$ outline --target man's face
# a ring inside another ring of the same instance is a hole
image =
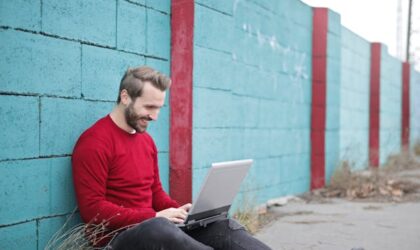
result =
[[[164,103],[166,93],[156,88],[150,83],[146,82],[144,86],[142,96],[138,97],[133,101],[131,100],[128,105],[125,109],[125,117],[127,124],[139,133],[142,133],[146,131],[149,121],[157,120],[159,112]]]

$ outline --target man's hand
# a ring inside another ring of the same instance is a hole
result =
[[[178,208],[170,208],[163,210],[160,211],[156,213],[156,217],[162,217],[166,218],[175,223],[183,223],[185,220],[187,216],[188,212],[191,207],[191,204],[189,203],[186,204]]]

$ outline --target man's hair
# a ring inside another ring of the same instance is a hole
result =
[[[136,98],[141,96],[145,82],[149,82],[155,87],[162,91],[164,91],[170,87],[171,83],[171,79],[165,75],[152,68],[145,66],[134,68],[129,68],[125,73],[121,80],[120,85],[117,101],[117,103],[120,103],[121,99],[120,95],[121,91],[125,89],[132,100],[134,101]]]

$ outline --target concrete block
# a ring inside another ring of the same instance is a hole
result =
[[[218,50],[226,52],[232,52],[233,44],[232,45],[233,37],[234,23],[232,17],[227,15],[222,14],[205,7],[199,5],[195,5],[195,26],[194,43],[200,46],[208,48],[212,48]]]
[[[0,141],[4,142],[0,148],[0,160],[9,159],[36,157],[39,155],[39,110],[38,99],[37,97],[15,96],[4,96],[0,95]]]
[[[0,163],[0,178],[4,191],[0,193],[0,197],[3,202],[0,205],[0,211],[2,211],[2,215],[0,219],[0,225],[5,224],[10,224],[50,215],[70,212],[74,209],[75,205],[71,175],[70,158],[57,158],[17,161],[8,161]]]
[[[18,0],[14,1],[0,1],[0,26],[9,26],[15,28],[19,28],[38,31],[40,30],[41,18],[41,0],[32,1],[24,0]]]
[[[203,0],[199,0],[195,2],[209,7],[213,9],[215,9],[221,12],[225,13],[229,15],[233,15],[233,12],[235,7],[238,3],[237,4],[238,1],[231,0],[221,1]]]
[[[222,161],[226,161],[230,154],[229,149],[227,145],[228,141],[227,135],[228,133],[226,129],[217,128],[207,129],[197,128],[193,130],[193,140],[194,144],[193,151],[193,168],[206,168],[210,166],[214,162]]]
[[[124,1],[118,1],[118,11],[117,34],[117,48],[125,51],[134,52],[144,54],[146,51],[146,7],[141,6]]]
[[[170,60],[170,47],[171,41],[170,35],[171,31],[170,22],[170,15],[162,13],[151,9],[147,9],[147,37],[146,35],[147,43],[147,54],[166,59]]]
[[[81,100],[77,100],[54,98],[41,98],[41,134],[40,138],[41,156],[71,154],[74,146],[81,133],[93,124],[98,119],[104,116],[111,111],[113,104],[111,103],[97,102],[88,102]]]
[[[163,73],[168,76],[170,76],[170,62],[165,60],[156,59],[148,57],[146,57],[145,60],[145,64]]]
[[[162,186],[167,193],[169,193],[170,188],[169,183],[170,174],[169,163],[169,153],[167,152],[159,152],[158,155],[159,169],[159,173]]]
[[[171,0],[146,0],[146,4],[147,6],[152,8],[169,14],[171,11]]]
[[[83,230],[82,226],[82,222],[80,217],[78,213],[75,212],[69,215],[50,218],[40,219],[38,226],[38,236],[39,234],[38,243],[38,249],[46,249],[47,246],[49,247],[47,249],[57,249],[63,239],[59,238],[67,234],[72,230],[79,226],[80,230]],[[79,233],[82,231],[78,231]]]
[[[340,14],[334,11],[329,9],[328,12],[328,31],[332,33],[340,36],[341,34],[342,27],[341,24],[341,18]]]
[[[232,103],[231,94],[226,91],[201,88],[195,87],[193,93],[193,123],[195,128],[227,127],[232,123],[227,107],[230,107]]]
[[[103,45],[112,46],[116,46],[116,0],[83,1],[84,0],[66,1],[44,0],[42,4],[42,31],[52,34],[72,39],[80,40]]]
[[[233,83],[233,75],[232,58],[229,54],[223,53],[209,49],[195,46],[194,51],[194,70],[193,74],[194,80],[194,85],[196,86],[212,88],[230,90],[234,84],[240,84],[239,82]]]
[[[11,226],[3,227],[0,228],[0,249],[12,249],[29,250],[36,249],[37,245],[37,232],[36,223],[37,222],[34,221],[25,223]]]
[[[146,2],[149,0],[129,0],[132,2],[142,5],[146,5]],[[118,0],[121,1],[128,1],[126,0]],[[157,0],[155,1],[160,1],[158,0]]]
[[[67,96],[80,96],[80,79],[81,75],[80,68],[80,44],[34,34],[11,30],[0,30],[0,39],[3,45],[0,48],[0,53],[2,56],[0,60],[0,78],[2,83],[0,90],[10,92],[45,94]]]
[[[82,47],[82,92],[84,97],[88,99],[113,101],[117,101],[119,87],[121,79],[124,74],[129,67],[135,67],[146,64],[143,56],[136,55],[92,46],[84,45]]]
[[[340,61],[341,53],[341,37],[337,35],[329,33],[327,35],[327,55],[329,58],[333,58],[339,61]]]
[[[164,151],[168,152],[169,150],[169,128],[170,124],[169,119],[169,106],[164,106],[160,111],[159,116],[157,121],[151,122],[149,126],[148,131],[155,141],[157,147],[159,151]]]

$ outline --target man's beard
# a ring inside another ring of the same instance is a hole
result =
[[[142,119],[146,121],[151,121],[152,119],[148,116],[141,116],[136,114],[134,110],[133,105],[131,102],[125,110],[125,118],[128,125],[133,128],[136,132],[141,133],[145,132],[147,128],[147,124],[145,125],[139,124],[138,121]]]

